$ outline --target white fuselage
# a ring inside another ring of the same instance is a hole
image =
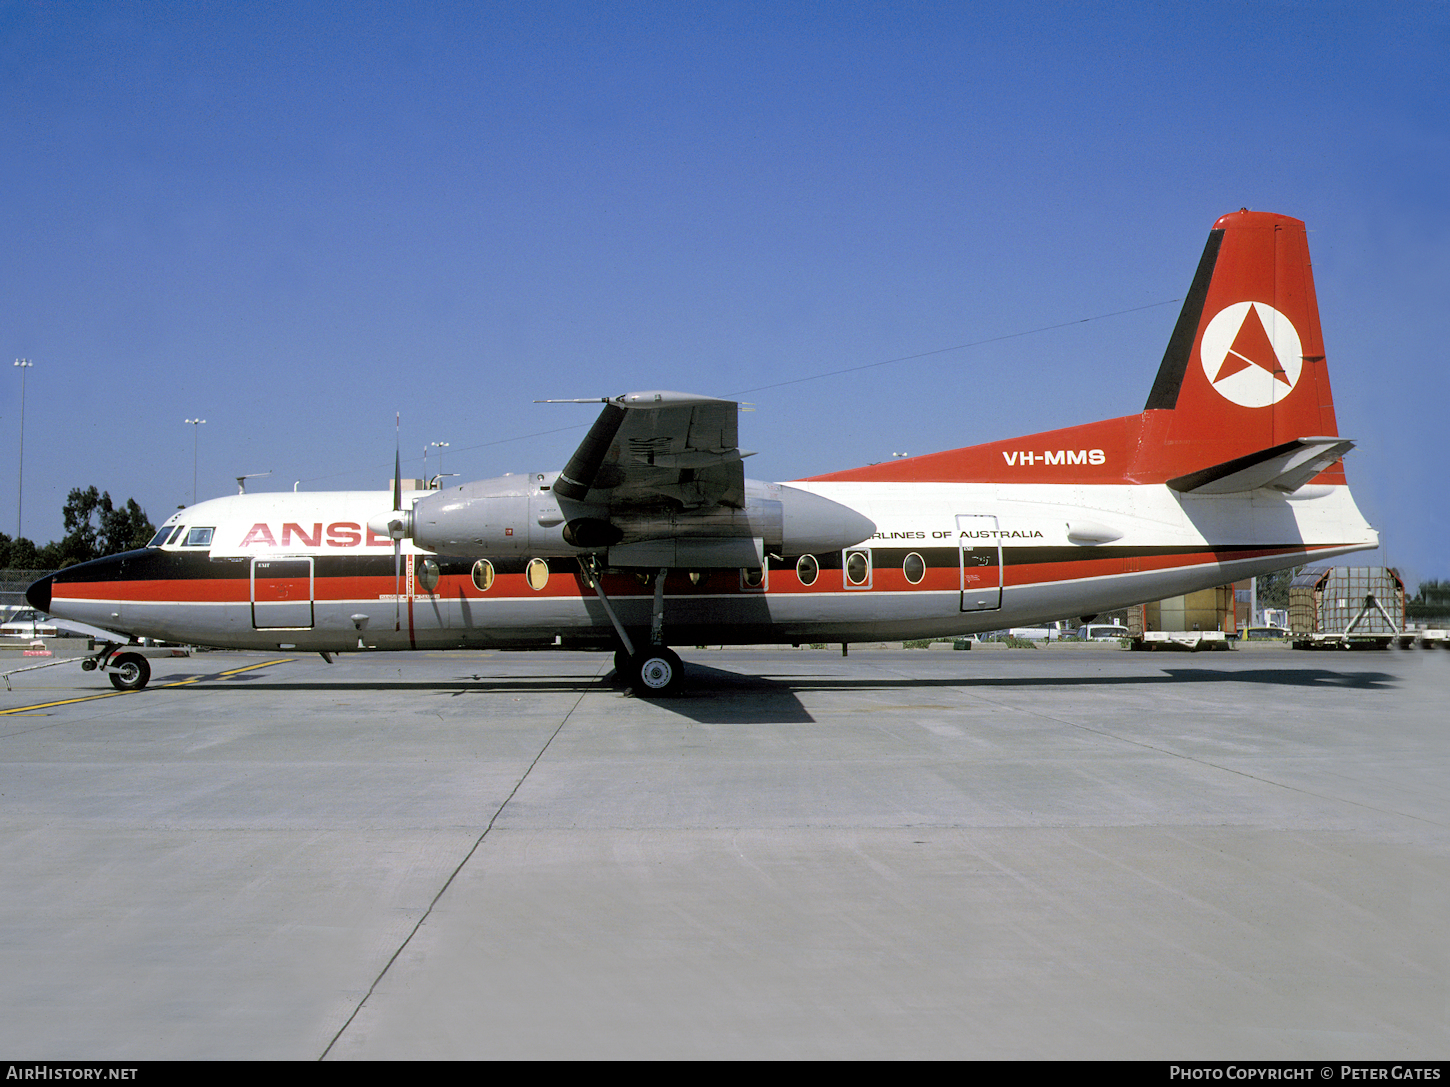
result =
[[[1165,486],[818,481],[789,484],[848,506],[875,522],[877,533],[856,546],[816,556],[770,556],[763,569],[669,570],[664,590],[664,636],[672,644],[833,642],[934,637],[1033,624],[1155,600],[1378,545],[1345,486],[1311,484],[1288,496],[1267,490],[1228,495],[1181,494]],[[227,647],[323,650],[608,643],[616,636],[603,606],[571,555],[436,555],[402,541],[395,563],[394,542],[367,527],[393,504],[386,491],[231,496],[200,503],[171,517],[172,538],[157,546],[61,571],[52,582],[51,613],[134,636]],[[610,568],[603,587],[625,628],[648,629],[654,603],[653,570]],[[411,492],[405,506],[428,492]]]

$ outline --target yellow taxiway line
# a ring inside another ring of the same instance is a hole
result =
[[[141,692],[109,691],[39,704],[0,710],[0,716],[23,714],[37,710],[114,697]],[[195,683],[207,679],[222,678],[273,665],[292,662],[296,658],[285,658],[250,665],[210,675],[193,677],[175,682],[158,685],[158,689],[178,687]]]

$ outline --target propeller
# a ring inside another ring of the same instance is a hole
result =
[[[400,605],[401,585],[401,545],[403,522],[399,515],[402,511],[401,467],[400,450],[400,412],[395,417],[395,468],[393,484],[393,518],[389,524],[389,533],[393,539],[395,575],[395,632],[401,631]]]
[[[413,510],[404,509],[401,471],[400,414],[395,415],[395,458],[392,491],[392,508],[390,512],[367,520],[369,532],[388,535],[393,540],[394,570],[395,631],[401,631],[401,566],[401,541],[413,535]]]

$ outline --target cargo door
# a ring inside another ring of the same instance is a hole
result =
[[[956,517],[961,559],[961,612],[972,612],[999,610],[1001,605],[1002,572],[1001,545],[996,516],[959,515]]]
[[[251,591],[253,624],[255,629],[305,629],[313,627],[313,558],[253,558],[251,572]]]

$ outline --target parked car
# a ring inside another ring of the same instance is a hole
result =
[[[1115,624],[1087,624],[1078,628],[1076,634],[1079,640],[1086,641],[1116,641],[1129,637],[1129,632],[1126,626]]]
[[[1275,640],[1287,639],[1292,636],[1289,630],[1275,626],[1252,626],[1239,629],[1237,637],[1242,641]]]
[[[0,625],[0,637],[31,640],[44,637],[55,637],[58,633],[57,628],[47,615],[30,608],[19,609],[8,621]]]

